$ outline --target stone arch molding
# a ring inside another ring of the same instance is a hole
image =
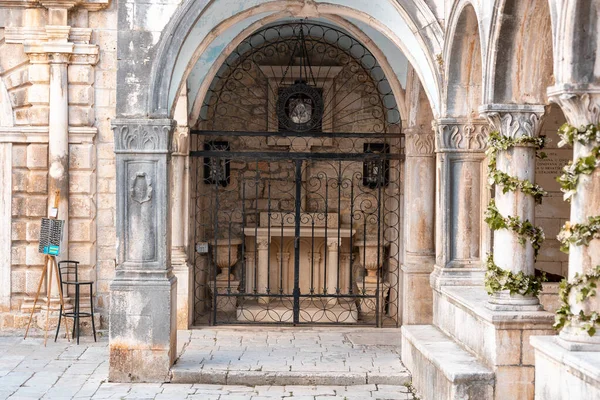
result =
[[[530,1],[512,0],[497,0],[491,16],[488,44],[486,54],[484,77],[484,91],[483,102],[487,104],[495,103],[544,104],[548,103],[546,88],[552,85],[553,79],[554,54],[552,28],[552,0],[534,0]]]
[[[360,21],[369,25],[403,52],[415,68],[424,87],[435,114],[440,113],[440,100],[441,76],[434,57],[440,53],[443,40],[441,28],[435,17],[423,0],[388,0],[375,3],[365,0],[332,0],[328,2],[305,0],[282,1],[278,0],[250,0],[232,3],[225,0],[189,0],[177,10],[162,34],[152,66],[151,79],[148,90],[147,114],[154,118],[169,117],[173,115],[176,98],[192,68],[208,45],[232,27],[242,30],[253,23],[257,23],[274,13],[286,10],[290,17],[296,18],[317,16],[335,23],[336,16],[352,21]],[[213,48],[215,59],[220,55],[226,44]]]
[[[482,100],[483,92],[484,70],[486,49],[487,43],[486,39],[488,27],[482,24],[481,11],[479,7],[470,0],[461,0],[456,2],[451,10],[448,22],[448,27],[444,49],[444,76],[447,82],[443,89],[442,114],[445,116],[456,112],[451,106],[455,102],[465,101],[455,89],[465,85],[472,85],[480,92],[473,94],[473,101]],[[477,26],[476,47],[473,52],[479,56],[479,65],[474,67],[479,72],[478,76],[472,76],[473,68],[468,71],[458,71],[450,69],[461,64],[461,60],[464,56],[463,51],[469,51],[465,47],[464,40],[468,39],[463,26],[458,26],[474,22]],[[481,104],[468,104],[476,109]],[[470,18],[474,19],[474,21],[467,20]]]

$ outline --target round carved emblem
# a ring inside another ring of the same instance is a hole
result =
[[[280,92],[277,104],[277,113],[280,125],[286,130],[297,132],[311,131],[320,126],[321,121],[323,114],[324,104],[320,91],[308,85],[304,82],[298,82],[284,89]]]

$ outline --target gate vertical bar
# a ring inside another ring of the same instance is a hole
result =
[[[301,211],[301,204],[302,174],[302,160],[295,160],[295,185],[296,183],[295,192],[295,223],[294,246],[294,289],[293,291],[294,307],[293,313],[294,325],[299,324],[300,300],[299,273],[300,263],[300,233]]]

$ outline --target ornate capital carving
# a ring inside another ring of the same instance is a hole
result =
[[[331,238],[327,239],[327,245],[329,250],[332,251],[338,251],[339,245],[340,244],[338,240],[338,238]]]
[[[258,250],[268,250],[269,244],[269,238],[265,237],[258,237],[256,241],[256,246]]]
[[[480,114],[488,120],[492,128],[505,136],[513,138],[522,137],[537,137],[540,131],[542,122],[545,112],[545,105],[511,104],[488,104],[479,108]]]
[[[185,126],[177,126],[173,135],[172,147],[172,151],[174,155],[178,155],[187,156],[189,152],[189,127]]]
[[[171,145],[171,134],[175,125],[175,121],[168,119],[118,119],[113,121],[112,126],[115,137],[115,153],[169,153]]]
[[[404,133],[405,133],[405,148],[407,156],[412,156],[433,155],[435,148],[435,143],[434,136],[433,132],[426,131],[424,132],[414,128],[407,128]]]
[[[68,64],[72,55],[69,53],[56,52],[52,52],[50,53],[49,54],[49,63],[52,64]]]
[[[434,121],[433,125],[436,136],[436,151],[463,152],[483,152],[486,147],[486,139],[489,132],[488,124],[482,119],[474,119],[466,120],[449,118],[445,118]]]
[[[568,87],[559,87],[555,86],[548,89],[548,94],[550,101],[559,105],[564,113],[566,118],[570,124],[576,127],[584,126],[590,124],[596,125],[600,123],[600,88],[591,88],[583,90],[578,90]]]
[[[290,257],[290,253],[288,252],[278,252],[277,255],[277,262],[280,263],[283,261],[284,264],[287,264],[289,261]]]

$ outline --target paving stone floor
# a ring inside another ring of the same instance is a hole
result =
[[[42,338],[0,337],[0,399],[190,399],[213,400],[265,400],[269,399],[314,400],[345,399],[349,400],[386,399],[414,399],[409,389],[401,384],[409,382],[408,374],[399,360],[399,330],[390,333],[383,330],[297,329],[263,328],[226,328],[180,331],[178,337],[179,359],[175,367],[183,365],[191,371],[194,362],[197,370],[212,371],[201,376],[229,376],[243,377],[242,372],[251,373],[243,384],[188,383],[126,384],[108,383],[108,341],[102,337],[97,344],[89,337],[83,337],[79,346],[61,339],[56,343],[50,340],[44,349]],[[280,379],[281,384],[270,384],[269,377],[290,373],[299,380]],[[316,381],[310,376],[324,376],[325,368],[331,368],[330,375],[324,382],[337,382],[325,385],[321,378]],[[400,384],[384,384],[386,375],[392,376],[391,381]],[[352,384],[357,376],[363,377],[360,384]],[[375,382],[361,382],[371,376]],[[273,372],[264,374],[261,381],[259,372]]]

